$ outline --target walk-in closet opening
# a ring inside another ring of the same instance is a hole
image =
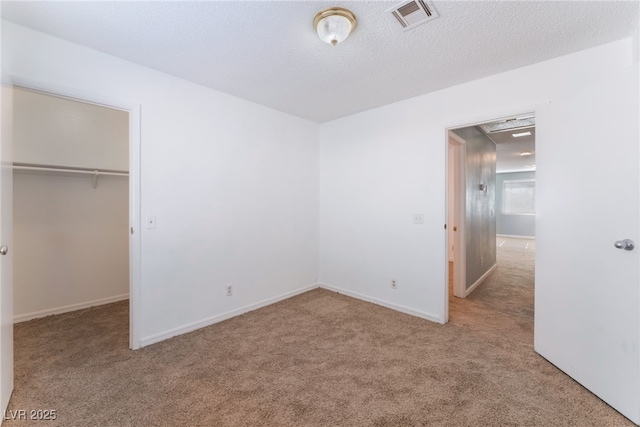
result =
[[[130,269],[130,188],[129,184],[130,146],[130,112],[16,86],[14,90],[13,153],[14,171],[13,186],[14,256],[14,322],[54,322],[57,316],[68,316],[77,311],[100,305],[113,304],[116,315],[129,317]],[[123,346],[129,338],[129,330],[119,331],[125,338]]]

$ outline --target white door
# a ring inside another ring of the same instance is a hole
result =
[[[449,163],[453,170],[453,174],[449,173],[450,198],[451,201],[449,205],[450,213],[453,220],[448,222],[450,227],[448,245],[449,247],[453,246],[454,271],[453,272],[453,295],[462,298],[466,298],[466,243],[464,239],[465,233],[466,189],[466,155],[465,140],[449,130],[448,144],[453,155],[453,165]]]
[[[580,91],[552,102],[536,112],[537,129],[536,150],[537,169],[536,220],[535,350],[544,357],[635,423],[640,423],[640,247],[630,251],[614,247],[614,242],[629,238],[640,244],[640,158],[638,65],[611,78],[602,80]]]
[[[13,184],[12,173],[12,88],[7,82],[3,82],[0,91],[0,112],[2,125],[0,139],[0,254],[7,253],[0,256],[0,402],[2,415],[7,406],[13,389],[13,291],[12,275],[13,271],[12,264],[12,212],[13,208],[12,199],[12,190]]]

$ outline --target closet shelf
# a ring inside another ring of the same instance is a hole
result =
[[[129,176],[129,172],[125,171],[88,168],[47,165],[31,164],[13,162],[13,170],[38,171],[71,173],[89,175],[94,176],[93,184],[93,188],[97,187],[98,176]]]

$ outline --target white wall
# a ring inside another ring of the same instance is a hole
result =
[[[572,91],[631,62],[631,39],[621,41],[475,81],[323,124],[320,131],[320,282],[336,289],[441,322],[445,321],[445,272],[447,261],[444,224],[447,220],[445,201],[446,128],[476,123],[534,110],[538,106]],[[412,225],[412,213],[425,212],[425,225]],[[390,278],[398,279],[398,288],[394,290],[390,285]]]
[[[85,167],[127,171],[129,167],[129,114],[123,111],[26,90],[16,87],[14,97],[14,162],[47,165]]]
[[[19,321],[102,303],[111,302],[127,298],[129,291],[128,217],[128,179],[124,177],[101,177],[95,190],[92,176],[49,174],[19,171],[14,174],[14,317]]]
[[[77,45],[3,21],[3,61],[11,74],[141,105],[141,189],[142,217],[156,216],[157,229],[142,229],[142,341],[143,345],[211,323],[260,303],[301,291],[316,282],[318,269],[318,165],[317,124],[261,106]],[[227,284],[234,284],[234,295],[228,298],[224,292]]]
[[[630,39],[498,75],[318,125],[9,23],[3,22],[3,59],[11,74],[142,104],[142,216],[157,216],[157,229],[142,231],[142,334],[144,344],[209,323],[261,301],[299,291],[316,281],[320,258],[321,283],[437,321],[444,321],[446,249],[445,244],[445,129],[528,111],[630,62]],[[412,225],[412,213],[424,213],[425,225]],[[227,282],[235,286],[233,297],[223,296]],[[391,289],[390,279],[398,279],[398,290]],[[321,235],[318,253],[318,221]]]

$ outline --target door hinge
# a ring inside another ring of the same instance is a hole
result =
[[[447,227],[447,224],[444,224],[444,228],[446,231]]]
[[[133,235],[134,234],[134,230],[132,226],[130,229],[131,234]]]

